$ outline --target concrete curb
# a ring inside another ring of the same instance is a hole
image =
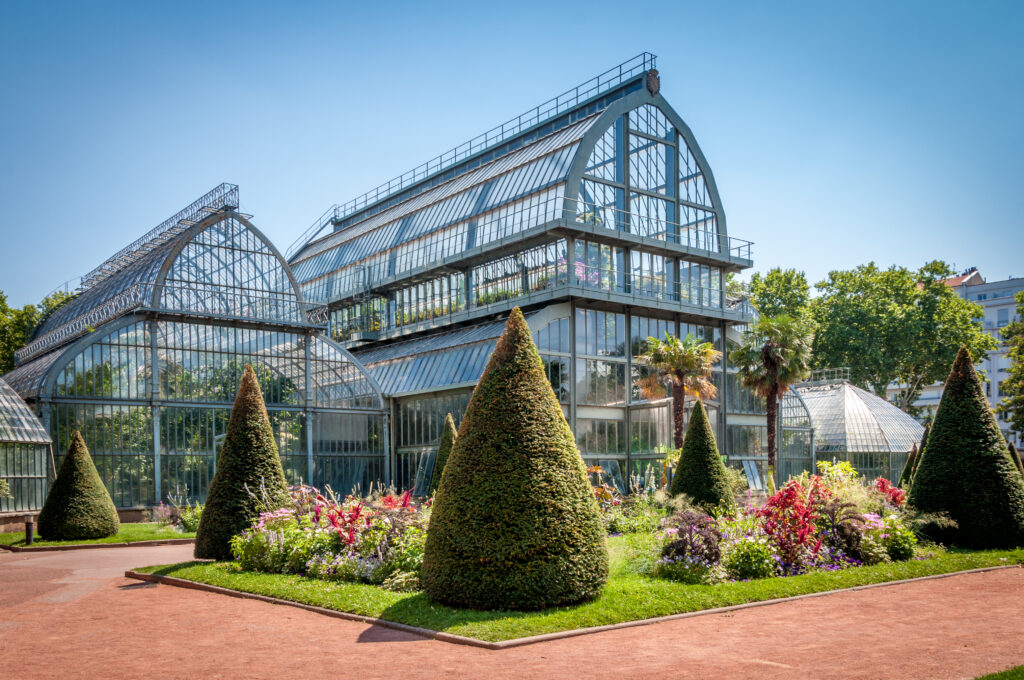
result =
[[[12,552],[35,552],[81,550],[148,546],[188,544],[196,542],[194,538],[183,538],[181,539],[164,539],[140,541],[125,543],[79,544],[48,546],[17,546],[0,544],[0,550],[6,550]]]
[[[1011,564],[966,570],[893,581],[877,583],[761,601],[593,627],[583,628],[493,642],[417,627],[392,621],[349,613],[263,595],[254,594],[169,576],[143,573],[130,570],[125,572],[125,577],[155,583],[162,584],[294,607],[336,618],[389,628],[440,641],[493,650],[505,649],[567,638],[688,618],[732,612],[745,609],[843,593],[938,579],[962,575],[1009,569],[1021,569],[1024,565]]]

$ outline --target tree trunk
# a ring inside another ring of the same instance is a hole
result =
[[[774,489],[774,479],[776,463],[777,449],[778,402],[778,386],[773,386],[767,397],[767,432],[768,462],[769,474],[772,486]]]
[[[685,435],[685,389],[680,385],[672,384],[673,406],[674,432],[674,448],[682,449]]]

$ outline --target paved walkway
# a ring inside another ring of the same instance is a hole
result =
[[[192,545],[42,553],[0,553],[0,678],[343,678],[409,680],[449,677],[492,678],[802,678],[966,678],[1024,663],[1024,569],[1001,570],[824,597],[609,632],[498,651],[452,645],[378,627],[333,619],[293,608],[128,580],[120,576],[126,568],[189,559]]]

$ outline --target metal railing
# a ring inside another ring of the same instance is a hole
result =
[[[397,177],[344,204],[333,206],[289,247],[285,255],[289,258],[304,245],[318,237],[325,226],[388,197],[434,174],[442,171],[481,151],[511,138],[536,125],[565,112],[590,99],[656,67],[656,55],[644,52],[486,132]]]
[[[158,286],[152,283],[140,282],[129,287],[111,299],[47,333],[15,352],[15,362],[20,365],[54,348],[68,343],[94,330],[101,325],[131,312],[142,310],[153,310],[174,314],[193,315],[197,317],[250,320],[284,324],[327,326],[327,307],[300,301],[291,294],[220,287],[205,289],[200,285],[175,284]]]
[[[196,200],[188,206],[163,222],[132,243],[116,253],[103,263],[81,278],[80,288],[84,290],[93,286],[129,265],[204,217],[227,207],[238,208],[238,185],[222,183]]]
[[[564,217],[576,224],[605,228],[610,232],[626,233],[710,253],[720,253],[727,246],[729,257],[751,261],[752,241],[730,237],[722,237],[713,221],[705,220],[709,227],[673,222],[664,219],[586,203],[573,198],[555,197],[541,202],[525,205],[514,210],[502,209],[476,218],[473,247],[478,248],[514,237],[528,230]],[[464,253],[467,249],[468,225],[463,222],[439,230],[395,248],[393,263],[390,250],[364,260],[357,280],[328,295],[333,299],[364,291],[368,282],[378,282],[390,279],[398,280],[408,272]]]

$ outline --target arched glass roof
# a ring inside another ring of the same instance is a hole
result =
[[[815,446],[818,453],[841,452],[882,452],[905,453],[922,438],[923,428],[915,419],[884,399],[844,381],[817,384],[809,383],[793,387],[802,398],[810,415],[815,435]]]
[[[0,379],[0,443],[48,444],[51,440],[47,432],[28,406],[15,391],[4,380]]]

